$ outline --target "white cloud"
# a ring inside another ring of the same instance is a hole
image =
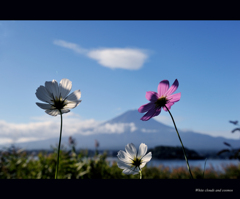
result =
[[[9,123],[0,119],[0,144],[7,144],[38,140],[42,140],[52,138],[59,138],[60,122],[60,117],[52,117],[46,114],[40,117],[31,118],[35,121],[28,123],[23,124]],[[115,133],[119,134],[123,133],[127,131],[133,132],[137,130],[137,128],[134,123],[117,123],[113,124],[107,123],[103,125],[99,125],[104,121],[97,121],[93,119],[84,120],[77,114],[71,112],[63,115],[63,129],[62,136],[74,136],[74,134],[79,134],[86,135],[104,133],[112,134]],[[201,133],[211,135],[215,137],[218,136],[222,136],[227,138],[238,139],[240,134],[229,134],[229,132],[222,131],[214,132],[207,132],[201,131]],[[156,132],[156,129],[140,129],[142,132],[147,133]],[[187,131],[187,129],[178,129],[182,131]],[[163,115],[161,123],[164,117]],[[171,120],[171,125],[173,125],[172,122]],[[175,131],[174,129],[171,130]]]
[[[0,144],[9,144],[13,143],[13,140],[9,138],[1,138],[0,140]]]
[[[147,59],[148,57],[146,50],[131,48],[105,48],[88,50],[81,47],[74,43],[67,42],[63,40],[54,40],[54,44],[62,47],[70,49],[79,54],[83,54],[89,58],[96,60],[100,65],[113,69],[118,68],[130,70],[137,70],[141,68]]]
[[[23,142],[48,139],[51,138],[58,138],[60,129],[60,117],[53,117],[46,115],[40,117],[36,117],[32,118],[34,122],[23,124],[7,123],[6,121],[0,120],[0,144],[7,144]],[[71,136],[75,134],[80,134],[85,135],[103,133],[122,133],[126,131],[130,131],[133,132],[137,129],[134,123],[123,123],[113,124],[107,123],[103,125],[99,126],[103,121],[97,121],[93,119],[84,120],[77,114],[71,112],[63,116],[63,127],[62,136]]]
[[[145,133],[154,133],[158,131],[153,129],[148,129],[142,128],[141,131]]]
[[[6,143],[14,143],[26,141],[40,140],[52,138],[59,136],[60,126],[60,117],[53,117],[46,115],[42,116],[33,118],[32,119],[36,121],[24,124],[7,123],[6,121],[0,120],[0,144]],[[77,114],[71,113],[67,113],[69,114],[63,115],[63,132],[62,136],[68,136],[72,135],[76,133],[83,134],[86,129],[90,128],[94,128],[101,123],[92,119],[86,120],[82,120]]]
[[[137,130],[137,129],[134,123],[113,123],[115,124],[106,123],[106,124],[96,127],[98,128],[93,128],[93,129],[89,131],[89,130],[84,132],[84,135],[96,134],[101,133],[107,133],[109,134],[116,133],[120,134],[125,132],[128,131],[133,132]]]
[[[82,54],[86,53],[87,51],[86,49],[82,48],[76,44],[74,43],[67,42],[63,40],[54,40],[53,44],[54,43],[56,45],[66,48],[70,49],[77,53]]]
[[[99,64],[113,69],[115,68],[119,68],[131,70],[136,70],[140,69],[143,65],[148,56],[143,51],[138,49],[122,48],[106,48],[104,49],[92,50],[86,55],[91,58],[97,60]]]
[[[219,136],[229,139],[240,139],[240,137],[239,133],[235,133],[234,135],[234,133],[230,133],[230,131],[223,130],[213,131],[208,131],[202,130],[198,132],[204,134],[205,134],[215,137],[219,137]],[[194,132],[196,132],[195,130]]]

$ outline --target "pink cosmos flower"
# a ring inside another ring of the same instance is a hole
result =
[[[150,119],[155,116],[157,116],[160,114],[162,106],[165,111],[169,111],[165,108],[167,107],[170,111],[171,106],[176,102],[180,100],[181,94],[182,93],[173,94],[177,89],[179,85],[177,78],[169,89],[169,82],[168,80],[164,80],[159,83],[158,88],[158,93],[151,91],[146,92],[146,99],[150,101],[151,102],[144,105],[143,105],[137,110],[141,113],[147,112],[141,119],[141,120],[146,121]]]

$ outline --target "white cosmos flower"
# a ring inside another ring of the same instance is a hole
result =
[[[138,174],[141,169],[146,165],[146,163],[150,161],[152,157],[152,153],[150,152],[147,154],[146,155],[147,149],[147,145],[146,145],[143,143],[140,144],[138,152],[135,146],[131,143],[132,144],[127,144],[125,148],[126,152],[121,150],[118,152],[117,157],[119,158],[118,165],[119,168],[124,169],[123,172],[123,173],[128,175],[130,174],[134,174],[132,175]]]
[[[56,80],[48,81],[45,82],[45,87],[41,85],[36,91],[36,95],[38,99],[42,101],[47,103],[48,104],[40,103],[36,103],[40,108],[44,109],[46,113],[52,116],[55,116],[60,115],[60,109],[62,114],[70,112],[69,108],[70,109],[72,109],[79,105],[82,100],[79,100],[81,96],[81,94],[80,90],[77,90],[72,93],[68,96],[67,96],[70,92],[72,87],[72,83],[70,80],[66,79],[62,79],[59,84],[59,86]]]

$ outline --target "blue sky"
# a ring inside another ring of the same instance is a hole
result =
[[[59,82],[63,77],[72,81],[72,91],[80,89],[82,94],[81,98],[82,102],[79,106],[71,110],[71,114],[65,114],[64,118],[70,117],[75,120],[90,122],[99,122],[111,119],[131,109],[136,109],[149,102],[145,97],[146,91],[157,91],[157,87],[160,81],[167,79],[172,84],[176,78],[179,82],[179,87],[175,93],[181,92],[181,100],[172,106],[171,112],[179,129],[190,130],[215,136],[221,136],[239,139],[239,131],[232,135],[231,131],[235,126],[229,123],[229,120],[240,120],[240,77],[240,21],[0,21],[0,86],[2,94],[0,106],[0,130],[5,132],[0,143],[8,142],[14,131],[21,129],[17,135],[19,139],[26,129],[30,134],[43,123],[54,121],[59,125],[60,117],[55,118],[45,114],[44,110],[40,109],[35,103],[40,102],[35,95],[36,89],[47,81],[55,80]],[[167,112],[163,111],[155,119],[169,125],[174,126]],[[139,112],[139,119],[144,115]]]

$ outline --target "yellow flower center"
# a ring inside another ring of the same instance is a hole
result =
[[[51,100],[53,103],[52,107],[55,109],[59,109],[57,110],[63,109],[66,104],[65,99],[64,101],[60,95],[59,99],[58,97],[52,98],[55,100]]]
[[[142,160],[137,158],[136,156],[132,161],[132,166],[137,167],[139,167],[141,165],[142,161]]]
[[[168,101],[166,97],[165,96],[161,96],[163,97],[158,98],[156,102],[155,103],[155,108],[160,107],[164,107],[165,105],[165,103],[166,105]]]

